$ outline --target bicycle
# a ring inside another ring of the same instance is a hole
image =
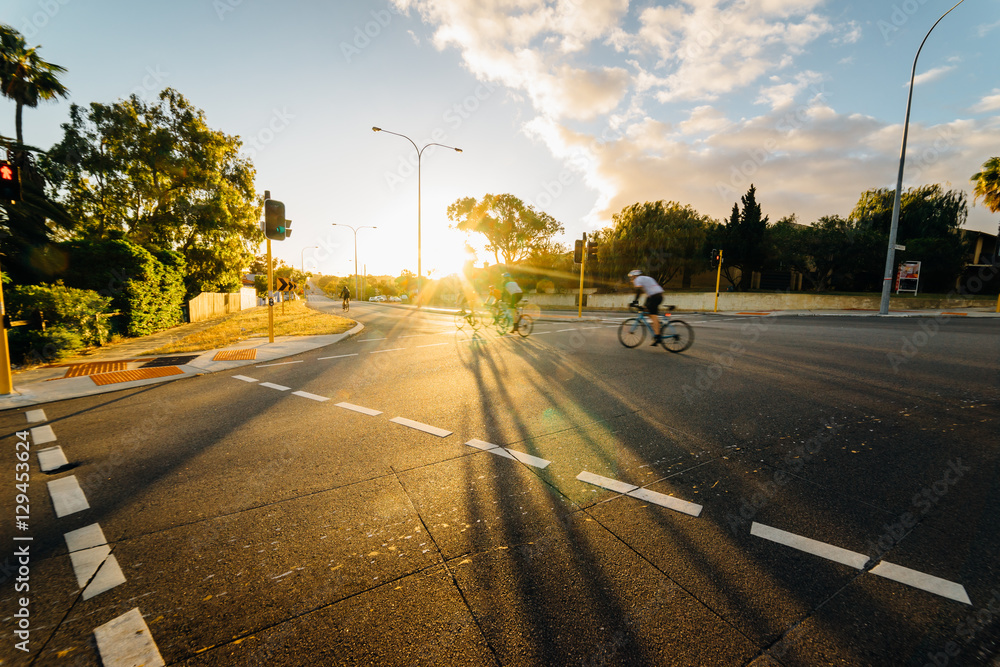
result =
[[[533,330],[533,320],[532,316],[524,313],[525,302],[521,301],[516,309],[513,310],[505,304],[499,304],[494,312],[494,318],[493,322],[496,327],[499,334],[504,335],[516,325],[516,332],[522,337],[527,337]]]
[[[455,325],[458,330],[462,330],[464,326],[469,325],[475,331],[479,329],[483,325],[481,315],[471,308],[468,311],[463,307],[460,311],[455,314]]]
[[[350,308],[350,299],[346,297],[343,301],[342,306],[342,310],[345,312],[349,312]]]
[[[664,319],[660,317],[660,338],[658,342],[665,350],[675,353],[683,352],[692,346],[694,338],[694,332],[690,325],[681,320],[670,317]],[[637,306],[630,306],[631,310],[638,311],[638,316],[623,321],[618,330],[618,337],[621,344],[628,348],[634,348],[638,346],[644,341],[647,330],[653,336],[653,330],[648,318],[648,314]],[[667,310],[673,310],[675,306],[668,306]]]

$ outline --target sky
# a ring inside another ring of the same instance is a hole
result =
[[[374,275],[417,270],[418,180],[420,184],[422,274],[437,277],[456,271],[466,259],[465,235],[451,228],[446,207],[459,198],[510,193],[552,215],[564,225],[563,244],[612,223],[612,215],[635,202],[675,200],[721,222],[753,182],[763,211],[773,221],[794,214],[804,224],[826,215],[847,216],[865,189],[895,186],[911,67],[920,42],[953,1],[689,0],[681,2],[610,0],[383,0],[323,3],[300,0],[177,0],[157,3],[128,0],[4,0],[0,20],[20,31],[45,60],[64,66],[69,98],[24,111],[25,142],[45,148],[59,141],[71,104],[110,103],[134,93],[148,100],[172,86],[205,112],[209,127],[240,137],[257,170],[256,188],[285,203],[293,235],[272,245],[275,256],[307,270],[343,276],[353,272],[356,240],[359,265]],[[972,203],[970,178],[988,158],[1000,155],[1000,80],[996,77],[1000,0],[965,0],[934,29],[920,53],[913,95],[903,187],[935,183],[969,193],[968,229],[996,233],[1000,217]],[[0,99],[0,135],[13,136],[14,104]],[[477,263],[496,261],[473,236]],[[463,149],[461,153],[432,145],[421,152],[419,180],[416,149],[433,142]]]

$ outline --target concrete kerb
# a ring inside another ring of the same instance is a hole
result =
[[[222,349],[216,349],[203,352],[188,363],[177,366],[184,374],[98,386],[87,376],[68,378],[59,377],[66,372],[63,368],[39,369],[44,372],[32,372],[32,377],[27,381],[15,379],[15,394],[0,396],[0,410],[5,410],[134,388],[247,366],[259,365],[330,345],[359,334],[365,327],[359,322],[353,329],[340,334],[309,336],[288,336],[276,338],[274,343],[269,343],[264,339],[251,338],[224,349],[258,349],[257,359],[251,360],[227,361],[214,361],[213,357]],[[147,358],[152,359],[167,355],[154,355]],[[144,357],[128,357],[140,360]]]

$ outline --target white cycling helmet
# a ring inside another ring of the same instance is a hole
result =
[[[642,275],[642,271],[638,269],[632,269],[628,274],[629,279]]]

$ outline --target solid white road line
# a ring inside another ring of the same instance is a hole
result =
[[[904,584],[944,597],[966,604],[971,606],[971,601],[962,585],[884,561],[872,568],[871,573]]]
[[[419,422],[400,417],[394,417],[388,421],[390,421],[413,429],[422,431],[439,437],[446,437],[452,434],[453,432]]]
[[[344,402],[335,404],[335,405],[342,408],[371,416],[375,416],[383,413],[380,411],[371,409]]]
[[[33,409],[35,410],[30,410],[25,413],[28,422],[32,423],[47,421],[45,413],[43,409]]]
[[[632,485],[621,481],[608,478],[584,471],[578,475],[577,479],[603,488],[621,493],[628,496],[696,517],[700,516],[703,506],[672,496]]]
[[[384,349],[372,351],[371,350],[370,354],[378,353],[395,351],[399,351],[404,349],[406,348],[393,348],[389,349]]]
[[[301,391],[296,391],[291,394],[316,401],[324,402],[330,399],[327,397],[318,395],[307,392]]]
[[[75,475],[47,482],[47,485],[57,517],[61,517],[84,510],[90,507]]]
[[[94,630],[95,637],[104,667],[164,667],[165,663],[138,608],[135,608]]]
[[[32,444],[35,446],[56,441],[56,437],[50,424],[45,426],[35,427],[30,429],[32,438]]]
[[[471,439],[464,444],[506,458],[519,461],[526,464],[543,469],[551,463],[550,461],[521,452],[501,447],[495,444],[475,439]]]
[[[63,451],[60,446],[55,446],[37,451],[39,467],[42,472],[50,472],[68,465],[68,462]]]
[[[326,357],[318,358],[318,360],[323,360],[343,358],[347,357],[358,356],[358,353],[352,353],[350,354],[346,354]]]
[[[286,391],[290,390],[290,387],[275,384],[268,382],[263,382],[258,385],[264,387],[275,389],[279,391]]]
[[[253,378],[242,375],[235,375],[231,377],[246,382],[256,382],[259,381]]]
[[[869,559],[866,555],[851,551],[809,538],[801,536],[762,524],[753,521],[751,529],[751,534],[786,546],[852,567],[856,569],[863,570]]]
[[[305,360],[296,360],[298,361],[281,362],[256,366],[256,368],[262,368],[274,366],[287,365],[292,364],[303,363]]]

